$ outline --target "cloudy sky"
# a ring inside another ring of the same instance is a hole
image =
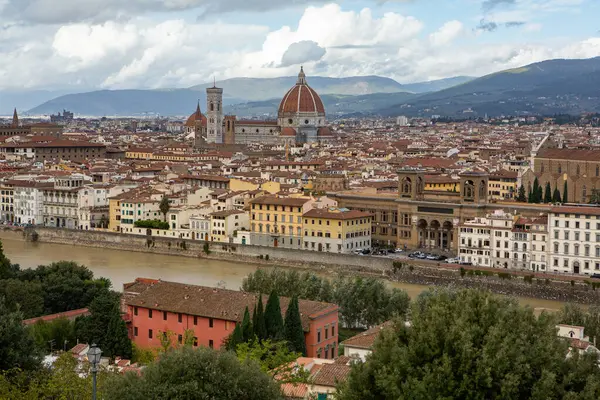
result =
[[[393,78],[404,83],[462,75],[479,75],[550,58],[586,58],[600,55],[600,0],[338,0],[334,2],[317,0],[0,0],[0,90],[30,89],[65,89],[186,87],[216,79],[235,77],[272,77],[296,74],[302,63],[308,75],[347,76],[376,74]]]

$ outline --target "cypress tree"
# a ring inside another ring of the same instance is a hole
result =
[[[528,203],[532,203],[534,202],[534,198],[531,186],[528,187],[527,201]]]
[[[560,192],[557,187],[555,187],[552,198],[552,202],[555,203],[561,203],[561,197]]]
[[[297,296],[294,296],[289,303],[285,318],[284,333],[284,337],[291,351],[299,352],[304,356],[306,356],[306,348],[304,334],[301,321]]]
[[[551,187],[549,182],[547,182],[545,186],[544,199],[544,203],[551,203],[552,201],[552,194]]]
[[[568,185],[566,179],[564,182],[564,187],[562,197],[562,202],[564,203],[568,203]]]
[[[540,188],[538,179],[537,176],[534,180],[532,192],[532,197],[533,203],[539,203],[541,200],[541,195],[539,199],[538,200],[538,195]]]
[[[238,323],[235,326],[234,330],[227,340],[226,347],[229,350],[235,351],[238,345],[242,343],[243,341],[241,325],[242,324]]]
[[[283,320],[281,312],[279,297],[275,291],[272,291],[267,302],[264,316],[267,335],[267,339],[280,340],[283,336]]]
[[[265,322],[264,312],[262,300],[262,295],[259,295],[257,305],[254,309],[253,316],[253,325],[254,333],[259,340],[261,341],[267,338],[267,334]]]
[[[521,202],[525,202],[527,201],[526,192],[524,187],[522,183],[518,190],[517,201]]]
[[[248,307],[246,307],[245,310],[243,320],[241,326],[242,340],[243,342],[247,342],[251,340],[254,336],[252,326],[252,321],[251,323]]]

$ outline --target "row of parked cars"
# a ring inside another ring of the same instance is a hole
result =
[[[447,259],[448,257],[443,255],[439,255],[421,252],[422,251],[416,251],[409,254],[408,255],[409,258],[413,258],[418,259],[436,261],[443,261]]]

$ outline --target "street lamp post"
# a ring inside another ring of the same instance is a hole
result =
[[[93,387],[92,388],[92,400],[96,400],[96,378],[97,374],[102,352],[96,345],[97,344],[92,344],[87,354],[88,360],[91,364],[92,382]]]

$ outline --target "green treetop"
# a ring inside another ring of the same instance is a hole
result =
[[[306,356],[306,349],[304,333],[302,326],[297,295],[291,299],[286,312],[284,330],[284,339],[287,341],[291,351],[298,352],[305,356]]]
[[[272,291],[267,302],[265,312],[265,322],[267,333],[267,338],[275,340],[282,338],[283,334],[283,319],[281,314],[280,301],[277,292]]]

